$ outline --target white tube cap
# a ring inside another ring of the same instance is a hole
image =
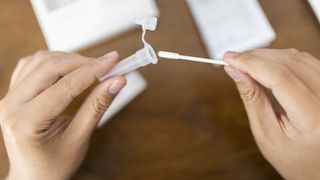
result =
[[[155,17],[149,16],[145,16],[147,17],[135,18],[134,20],[135,24],[140,25],[141,25],[143,29],[153,31],[155,31],[157,27],[157,23],[158,19]]]

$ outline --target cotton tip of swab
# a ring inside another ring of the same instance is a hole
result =
[[[176,53],[163,51],[159,51],[158,54],[158,56],[162,58],[173,59],[179,59],[180,58],[180,54]]]

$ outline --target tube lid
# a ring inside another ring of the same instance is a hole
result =
[[[136,18],[134,20],[135,24],[140,25],[141,25],[143,29],[153,31],[155,31],[157,27],[157,23],[158,19],[156,17],[148,16],[144,16],[146,17]]]

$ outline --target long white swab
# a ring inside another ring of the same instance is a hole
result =
[[[220,65],[228,66],[229,64],[221,60],[217,60],[202,58],[189,56],[181,55],[177,53],[172,52],[160,51],[158,52],[158,56],[164,58],[168,59],[183,60],[197,62],[213,64]]]

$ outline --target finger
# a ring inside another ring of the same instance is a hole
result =
[[[310,66],[308,67],[312,67],[315,69],[319,72],[320,70],[320,61],[316,58],[306,52],[302,52],[296,49],[256,49],[249,51],[249,52],[257,56],[259,56],[270,60],[273,61],[287,65],[291,67],[297,67],[297,65],[302,64]]]
[[[256,138],[262,138],[272,140],[274,137],[279,135],[282,131],[281,125],[273,108],[271,100],[267,94],[265,88],[260,85],[255,81],[247,75],[229,66],[225,66],[225,70],[227,73],[235,82],[245,107],[250,121],[250,125],[253,133]]]
[[[282,50],[266,49],[260,49],[251,51],[250,52],[255,55],[269,60],[278,63],[282,64],[289,68],[308,88],[314,94],[319,98],[320,98],[320,79],[318,78],[318,74],[320,74],[320,61],[315,58],[311,55],[310,54],[301,52],[295,49]]]
[[[28,75],[40,65],[44,63],[52,60],[55,61],[58,59],[62,60],[65,59],[61,57],[66,57],[70,56],[77,57],[79,57],[75,59],[80,59],[84,57],[77,54],[76,54],[61,52],[57,52],[45,51],[41,50],[43,51],[38,51],[38,52],[31,56],[29,56],[30,58],[27,62],[25,66],[20,73],[16,80],[19,83],[25,79]],[[73,58],[65,58],[69,60]]]
[[[79,140],[83,140],[88,139],[96,128],[101,118],[112,102],[115,97],[123,88],[126,84],[126,80],[122,77],[115,77],[117,78],[110,79],[104,82],[95,88],[82,105],[69,126],[67,132],[71,136],[75,136],[79,138]]]
[[[55,84],[46,90],[29,103],[30,108],[37,109],[41,109],[41,112],[39,112],[39,116],[40,120],[45,119],[51,119],[55,117],[65,110],[68,105],[80,94],[93,84],[98,78],[102,76],[113,67],[117,60],[118,56],[116,52],[112,52],[114,53],[110,53],[108,57],[103,57],[92,61],[86,65],[82,66],[66,76],[61,79]]]
[[[16,100],[20,102],[24,102],[24,103],[29,101],[38,95],[46,89],[58,81],[58,80],[74,70],[80,67],[85,64],[89,63],[93,58],[88,58],[78,55],[63,53],[49,53],[49,54],[46,60],[42,60],[42,62],[29,73],[19,85],[16,90],[24,93],[16,95]],[[30,70],[32,69],[28,69],[28,71]]]
[[[39,51],[30,57],[29,62],[28,60],[25,66],[20,73],[16,80],[17,82],[18,83],[19,83],[31,72],[41,63],[49,58],[52,52],[42,50],[40,51]]]
[[[271,89],[273,94],[280,104],[286,111],[291,120],[301,119],[305,119],[305,114],[307,114],[311,117],[316,115],[318,110],[315,108],[319,106],[318,101],[314,101],[315,97],[310,91],[289,69],[282,65],[265,59],[254,55],[249,52],[243,53],[238,54],[233,52],[228,52],[225,59],[231,66],[243,72],[248,74],[262,85],[267,88]]]
[[[33,57],[30,56],[25,58],[24,58],[19,61],[11,77],[10,84],[10,89],[12,89],[16,84],[17,79],[19,76],[21,72],[26,65],[28,61],[31,61],[29,60]]]

